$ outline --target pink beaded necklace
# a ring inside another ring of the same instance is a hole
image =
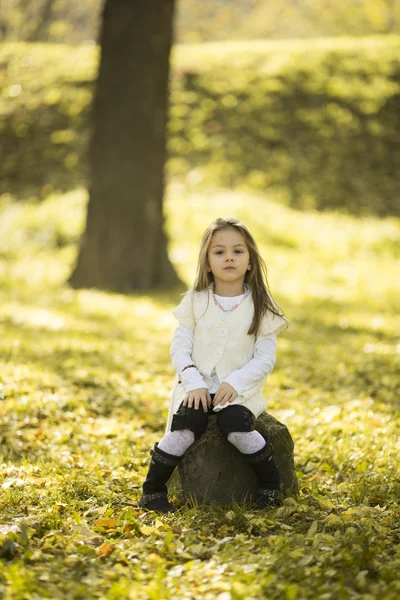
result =
[[[250,288],[246,286],[244,292],[243,296],[239,302],[231,307],[226,309],[219,303],[217,299],[215,293],[213,288],[213,296],[215,304],[224,312],[231,312],[234,310],[246,299],[250,292]]]

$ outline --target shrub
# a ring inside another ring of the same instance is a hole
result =
[[[400,156],[397,151],[400,108],[400,39],[395,36],[378,38],[338,39],[322,41],[308,40],[299,42],[208,44],[177,48],[171,80],[171,105],[169,127],[169,175],[182,178],[192,172],[192,180],[235,186],[270,189],[290,205],[306,209],[341,209],[358,214],[373,213],[384,216],[398,213]],[[86,151],[90,134],[89,111],[98,57],[97,48],[23,44],[7,44],[0,51],[0,157],[3,190],[20,195],[45,195],[52,189],[67,189],[87,182]]]

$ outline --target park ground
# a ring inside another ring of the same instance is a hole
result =
[[[163,433],[173,374],[169,359],[169,344],[174,325],[171,309],[179,302],[179,291],[121,295],[92,290],[73,290],[65,283],[75,260],[77,243],[83,226],[87,194],[83,189],[37,202],[15,202],[3,195],[0,210],[1,359],[0,378],[0,596],[7,600],[68,599],[202,600],[315,599],[397,600],[400,595],[400,513],[399,436],[400,331],[399,297],[400,219],[354,218],[333,213],[298,212],[274,201],[273,197],[220,190],[198,190],[176,183],[169,187],[166,205],[166,225],[171,241],[170,256],[187,287],[193,279],[200,234],[215,216],[232,215],[244,219],[255,234],[268,265],[271,290],[290,320],[289,330],[279,337],[278,362],[264,389],[270,413],[288,426],[295,443],[295,462],[301,493],[274,510],[256,512],[249,507],[182,507],[176,515],[160,516],[139,510],[137,503],[151,448]]]

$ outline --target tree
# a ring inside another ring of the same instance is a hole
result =
[[[170,286],[180,282],[168,258],[163,222],[164,165],[166,157],[166,130],[168,99],[169,58],[172,41],[174,0],[105,0],[101,38],[101,59],[93,107],[93,133],[89,155],[91,178],[87,222],[76,267],[71,277],[73,287],[96,287],[124,292],[134,290]]]

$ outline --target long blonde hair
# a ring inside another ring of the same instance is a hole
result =
[[[266,265],[260,254],[255,240],[246,225],[242,222],[232,217],[221,217],[214,220],[208,227],[203,235],[200,248],[195,281],[194,286],[194,291],[200,291],[208,289],[213,280],[213,274],[209,271],[208,252],[212,237],[215,233],[224,229],[233,229],[239,232],[244,238],[249,254],[249,261],[252,268],[246,272],[244,281],[250,289],[254,306],[254,314],[252,322],[248,331],[248,335],[257,334],[263,316],[269,311],[278,316],[285,318],[284,314],[273,299],[269,290]]]

